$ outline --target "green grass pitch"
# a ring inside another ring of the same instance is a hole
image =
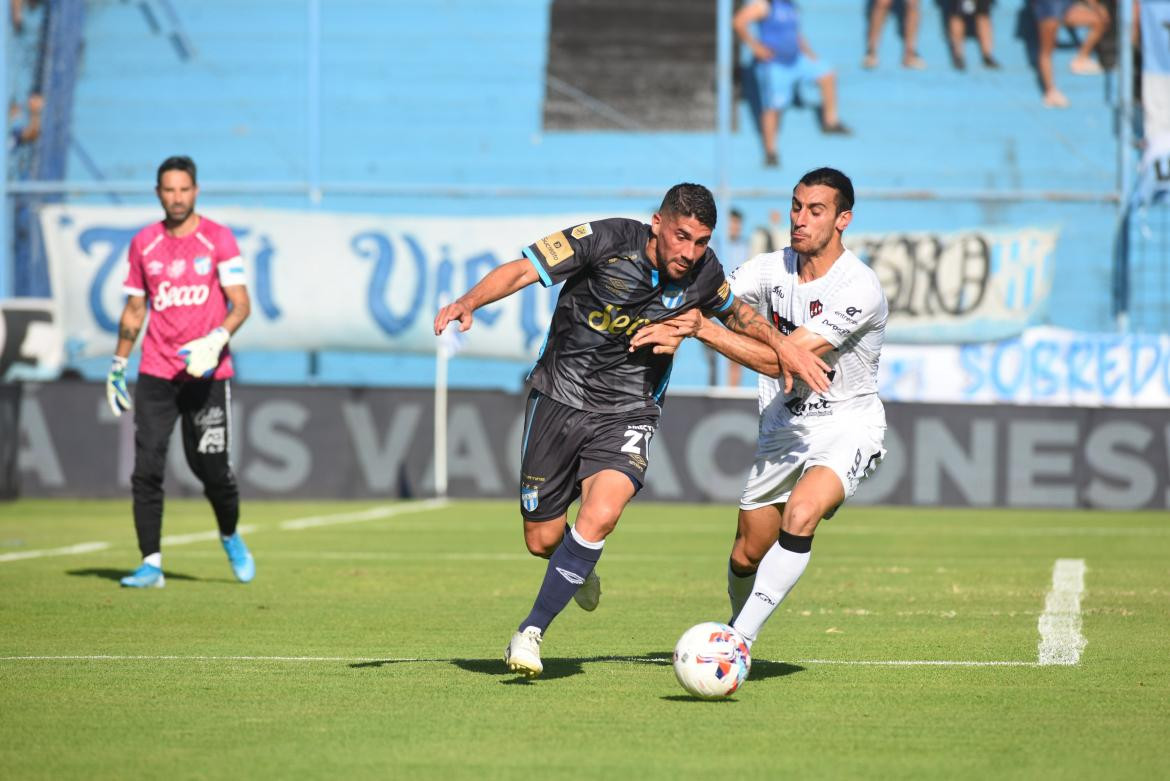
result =
[[[244,503],[244,525],[259,568],[253,584],[237,584],[212,537],[164,543],[165,590],[133,591],[116,582],[138,563],[127,501],[24,501],[0,505],[0,776],[7,778],[440,778],[702,778],[1145,779],[1170,777],[1166,743],[1170,730],[1170,519],[1165,514],[848,507],[819,530],[809,571],[760,636],[749,681],[729,701],[703,702],[683,694],[668,662],[675,639],[692,623],[726,619],[725,565],[734,526],[733,507],[633,503],[610,539],[599,568],[604,593],[599,611],[588,615],[571,604],[546,634],[544,677],[528,682],[506,672],[500,654],[514,626],[527,613],[545,567],[525,552],[514,502],[467,502],[366,513],[374,503]],[[1040,618],[1060,558],[1084,559],[1083,652],[1076,666],[1037,666]],[[170,501],[163,533],[189,536],[215,528],[203,502]],[[887,662],[1008,662],[1013,665],[877,664]],[[308,516],[328,523],[291,528],[284,522]]]

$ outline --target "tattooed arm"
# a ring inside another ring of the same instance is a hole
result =
[[[144,296],[129,296],[121,316],[118,331],[118,338],[115,355],[124,358],[128,357],[139,335],[146,316],[146,305]]]
[[[644,326],[638,330],[631,341],[630,351],[652,345],[653,353],[674,354],[683,339],[692,336],[734,361],[763,374],[778,378],[783,376],[786,393],[791,390],[793,375],[800,376],[810,387],[819,392],[827,391],[829,383],[826,373],[829,368],[818,356],[832,350],[832,345],[818,336],[802,328],[790,336],[783,336],[745,302],[736,299],[726,313],[718,315],[728,327],[723,327],[703,317],[698,310],[691,310],[665,321]]]
[[[728,310],[719,317],[728,328],[722,329],[706,320],[695,335],[706,344],[733,360],[757,371],[775,377],[783,376],[785,393],[791,390],[794,375],[801,377],[814,391],[823,392],[829,389],[828,365],[817,356],[832,348],[827,342],[801,344],[802,340],[784,337],[757,312],[742,300],[736,299]]]

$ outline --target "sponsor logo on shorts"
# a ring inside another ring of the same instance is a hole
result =
[[[579,240],[591,235],[592,231],[590,222],[574,227],[571,231],[571,236]]]
[[[556,567],[557,572],[568,582],[575,585],[580,585],[584,583],[584,578],[576,573],[567,570],[560,567]]]
[[[775,606],[776,602],[769,596],[763,592],[759,591],[755,591],[752,596],[761,600],[767,603],[767,604]]]
[[[521,500],[522,506],[526,511],[531,512],[537,508],[539,501],[539,492],[536,487],[524,486],[521,492]]]
[[[543,238],[536,245],[549,268],[553,267],[573,256],[574,251],[563,231],[559,231]]]
[[[821,314],[823,310],[822,302],[819,299],[810,301],[809,306],[809,311],[810,317],[815,317]]]
[[[847,472],[848,487],[850,492],[854,491],[858,483],[858,473],[862,459],[862,454],[859,448],[855,454],[854,460],[848,473]]]

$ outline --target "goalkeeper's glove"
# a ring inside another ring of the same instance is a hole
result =
[[[221,353],[229,340],[229,333],[224,327],[218,327],[206,335],[188,342],[179,348],[178,355],[184,358],[187,372],[194,377],[208,377],[214,372],[219,363]]]
[[[107,378],[106,387],[107,402],[115,416],[120,416],[124,410],[131,410],[132,406],[126,383],[125,375],[128,359],[122,356],[114,355]]]

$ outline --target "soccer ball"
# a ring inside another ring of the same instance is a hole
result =
[[[673,655],[673,668],[678,681],[687,692],[702,699],[718,699],[734,693],[746,678],[750,668],[750,652],[743,637],[729,626],[718,622],[705,622],[688,629],[677,642]]]

